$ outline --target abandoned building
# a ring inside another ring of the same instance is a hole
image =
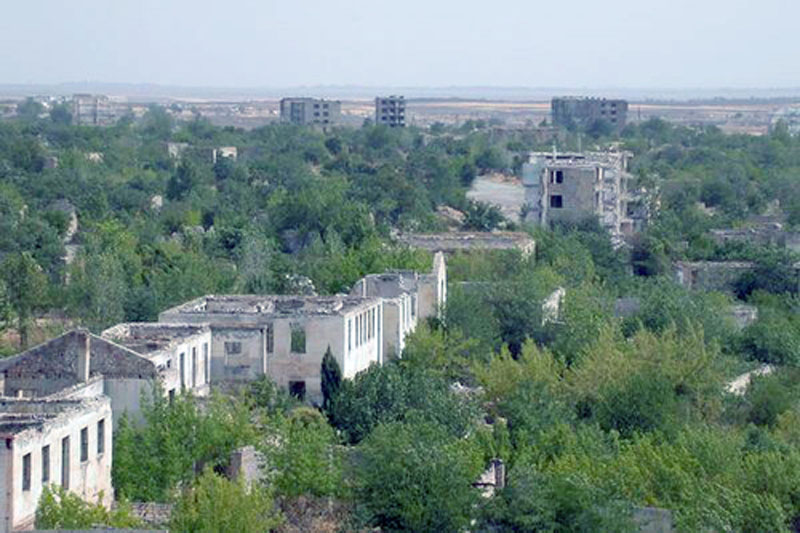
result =
[[[392,95],[387,97],[375,97],[375,121],[376,125],[385,125],[389,127],[406,127],[405,116],[406,104],[404,96],[396,96]]]
[[[322,357],[329,347],[339,363],[343,377],[349,378],[373,364],[382,362],[382,307],[380,299],[342,296],[208,295],[163,312],[159,317],[162,322],[209,324],[212,332],[211,380],[248,381],[267,374],[280,386],[288,389],[299,398],[321,399],[320,372]]]
[[[599,122],[605,122],[618,132],[624,128],[627,118],[628,104],[627,100],[583,97],[555,97],[551,101],[552,124],[569,129],[577,128],[584,130],[589,129]]]
[[[460,252],[503,250],[518,250],[525,257],[532,255],[535,251],[535,241],[525,232],[494,231],[496,232],[457,232],[422,234],[418,233],[399,234],[397,238],[398,242],[413,248],[417,248],[433,252],[442,252],[449,255]]]
[[[0,448],[0,469],[5,480],[5,488],[0,493],[0,515],[2,519],[2,532],[33,528],[36,511],[44,486],[56,483],[87,501],[97,502],[102,493],[104,505],[109,506],[113,499],[113,489],[111,484],[112,434],[110,423],[112,415],[109,398],[103,396],[87,397],[77,394],[70,398],[58,397],[30,399],[0,398],[0,433],[6,444]]]
[[[743,228],[727,229],[713,229],[709,231],[709,235],[714,242],[719,246],[731,243],[744,243],[759,246],[774,246],[780,248],[787,249],[796,252],[800,252],[800,232],[792,232],[785,230],[782,224],[778,223],[772,223],[768,224],[758,224]]]
[[[628,187],[631,176],[628,172],[628,162],[632,154],[622,151],[567,153],[553,152],[534,152],[522,169],[526,208],[525,220],[541,226],[549,226],[561,222],[576,223],[588,217],[595,217],[609,233],[615,245],[621,244],[624,237],[642,230],[650,215],[650,202],[646,191],[631,192]]]
[[[356,283],[350,292],[351,296],[370,297],[381,297],[383,304],[383,351],[385,360],[399,356],[405,347],[405,337],[415,329],[419,321],[432,317],[440,317],[442,309],[446,301],[446,266],[443,253],[437,252],[434,257],[434,265],[430,274],[422,274],[412,271],[398,271],[367,275]]]
[[[128,349],[155,365],[164,391],[171,397],[182,391],[188,391],[197,396],[206,396],[210,389],[211,331],[208,326],[200,325],[161,323],[122,323],[102,332],[102,337]]]
[[[71,104],[73,120],[75,124],[81,125],[102,126],[112,125],[129,109],[121,103],[113,100],[107,96],[103,95],[81,94],[75,94],[72,98]]]
[[[675,280],[688,289],[725,292],[733,290],[735,284],[744,273],[754,270],[755,263],[747,261],[679,261],[674,264]]]
[[[322,99],[308,98],[283,98],[280,102],[280,112],[281,122],[302,125],[312,125],[327,126],[339,124],[341,120],[341,102]]]

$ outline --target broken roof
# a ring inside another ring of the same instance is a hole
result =
[[[30,399],[0,398],[0,434],[5,435],[16,434],[29,429],[42,430],[49,421],[68,420],[78,412],[97,409],[110,405],[108,397],[97,397],[77,400]]]
[[[192,338],[208,333],[211,329],[206,325],[201,325],[166,323],[121,323],[102,332],[102,337],[110,340],[142,355],[148,355],[167,350]]]
[[[398,241],[412,247],[419,248],[434,252],[439,251],[448,252],[482,250],[493,250],[518,249],[524,252],[530,251],[536,242],[526,233],[522,232],[455,232],[431,234],[402,234],[398,236]]]
[[[166,314],[223,315],[252,315],[271,316],[276,318],[298,316],[330,316],[341,315],[358,309],[362,307],[368,307],[379,303],[379,299],[374,297],[362,297],[342,295],[326,296],[268,295],[207,295],[165,311]]]

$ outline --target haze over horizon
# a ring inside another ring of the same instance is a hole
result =
[[[800,19],[800,3],[787,0],[762,0],[754,10],[752,0],[665,1],[611,0],[601,3],[577,0],[554,3],[501,0],[489,4],[475,0],[427,2],[412,0],[387,5],[361,0],[340,3],[303,0],[293,3],[234,0],[221,4],[200,0],[117,2],[81,0],[65,3],[39,0],[8,4],[0,21],[0,46],[15,53],[0,54],[0,84],[56,84],[82,81],[192,87],[229,87],[370,86],[395,87],[625,87],[643,89],[800,87],[800,69],[791,67],[800,55],[800,43],[793,24]]]

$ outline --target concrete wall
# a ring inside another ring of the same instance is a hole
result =
[[[709,262],[677,262],[674,266],[674,272],[676,281],[688,289],[712,291],[730,291],[738,279],[745,273],[755,269],[754,264],[749,262]]]
[[[143,395],[150,395],[154,384],[152,380],[146,379],[134,379],[126,378],[120,379],[108,378],[104,380],[104,394],[108,396],[111,400],[114,430],[116,428],[122,416],[126,413],[131,421],[137,424],[143,422],[141,411],[141,399]]]
[[[29,429],[6,438],[6,444],[0,447],[0,470],[6,475],[6,502],[1,519],[8,531],[12,528],[29,528],[33,526],[36,508],[43,489],[42,476],[42,448],[49,444],[50,470],[49,483],[63,484],[62,473],[62,440],[69,437],[69,490],[87,501],[97,501],[102,490],[103,496],[102,503],[109,506],[113,500],[113,490],[111,484],[112,444],[112,413],[109,399],[105,398],[94,401],[90,407],[47,421],[42,429]],[[31,459],[30,490],[23,490],[23,459],[29,453]],[[84,427],[88,431],[88,461],[81,461],[81,431]],[[104,420],[103,453],[98,453],[98,423]]]

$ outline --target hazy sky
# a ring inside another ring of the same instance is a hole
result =
[[[601,87],[665,88],[768,87],[800,87],[800,0],[394,0],[249,0],[4,0],[0,14],[0,83],[118,82],[217,87],[280,87],[306,85]]]

